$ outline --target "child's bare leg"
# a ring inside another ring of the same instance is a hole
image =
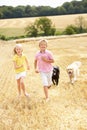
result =
[[[21,77],[20,82],[21,88],[22,90],[24,95],[26,95],[25,90],[24,79],[25,78]]]
[[[44,86],[44,91],[46,99],[48,98],[48,87],[46,86]]]
[[[18,79],[17,82],[18,89],[19,97],[21,94],[21,88],[20,83],[20,79]]]

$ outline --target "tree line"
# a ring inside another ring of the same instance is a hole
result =
[[[78,14],[87,13],[87,0],[83,0],[79,1],[74,0],[70,2],[65,2],[61,5],[63,6],[59,6],[55,8],[53,8],[49,6],[29,6],[31,5],[23,6],[18,6],[14,7],[10,6],[0,6],[0,19],[16,18],[32,17],[45,16],[60,15],[74,14]]]

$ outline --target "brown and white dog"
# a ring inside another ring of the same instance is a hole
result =
[[[79,76],[79,69],[81,65],[81,62],[80,61],[76,61],[72,63],[73,64],[68,65],[67,70],[68,75],[70,80],[70,84],[71,82],[72,84],[76,81],[78,76]]]

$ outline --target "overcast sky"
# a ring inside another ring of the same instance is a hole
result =
[[[73,0],[0,0],[0,6],[5,5],[9,6],[13,6],[24,5],[24,6],[28,5],[33,6],[33,5],[38,6],[42,6],[40,5],[47,6],[56,7],[60,6],[65,2],[70,2]],[[78,0],[76,1],[80,1],[82,0]]]

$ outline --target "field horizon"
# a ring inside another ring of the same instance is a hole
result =
[[[32,23],[34,23],[35,20],[41,17],[30,17],[28,18],[22,18],[6,19],[0,19],[0,34],[7,36],[20,36],[25,35],[25,28]],[[85,14],[80,14],[64,15],[48,16],[46,17],[49,18],[52,22],[53,24],[56,28],[57,29],[60,31],[60,30],[64,30],[67,26],[73,24],[71,25],[75,25],[75,21],[77,17],[81,16],[85,18],[86,22],[87,20],[87,13]]]

